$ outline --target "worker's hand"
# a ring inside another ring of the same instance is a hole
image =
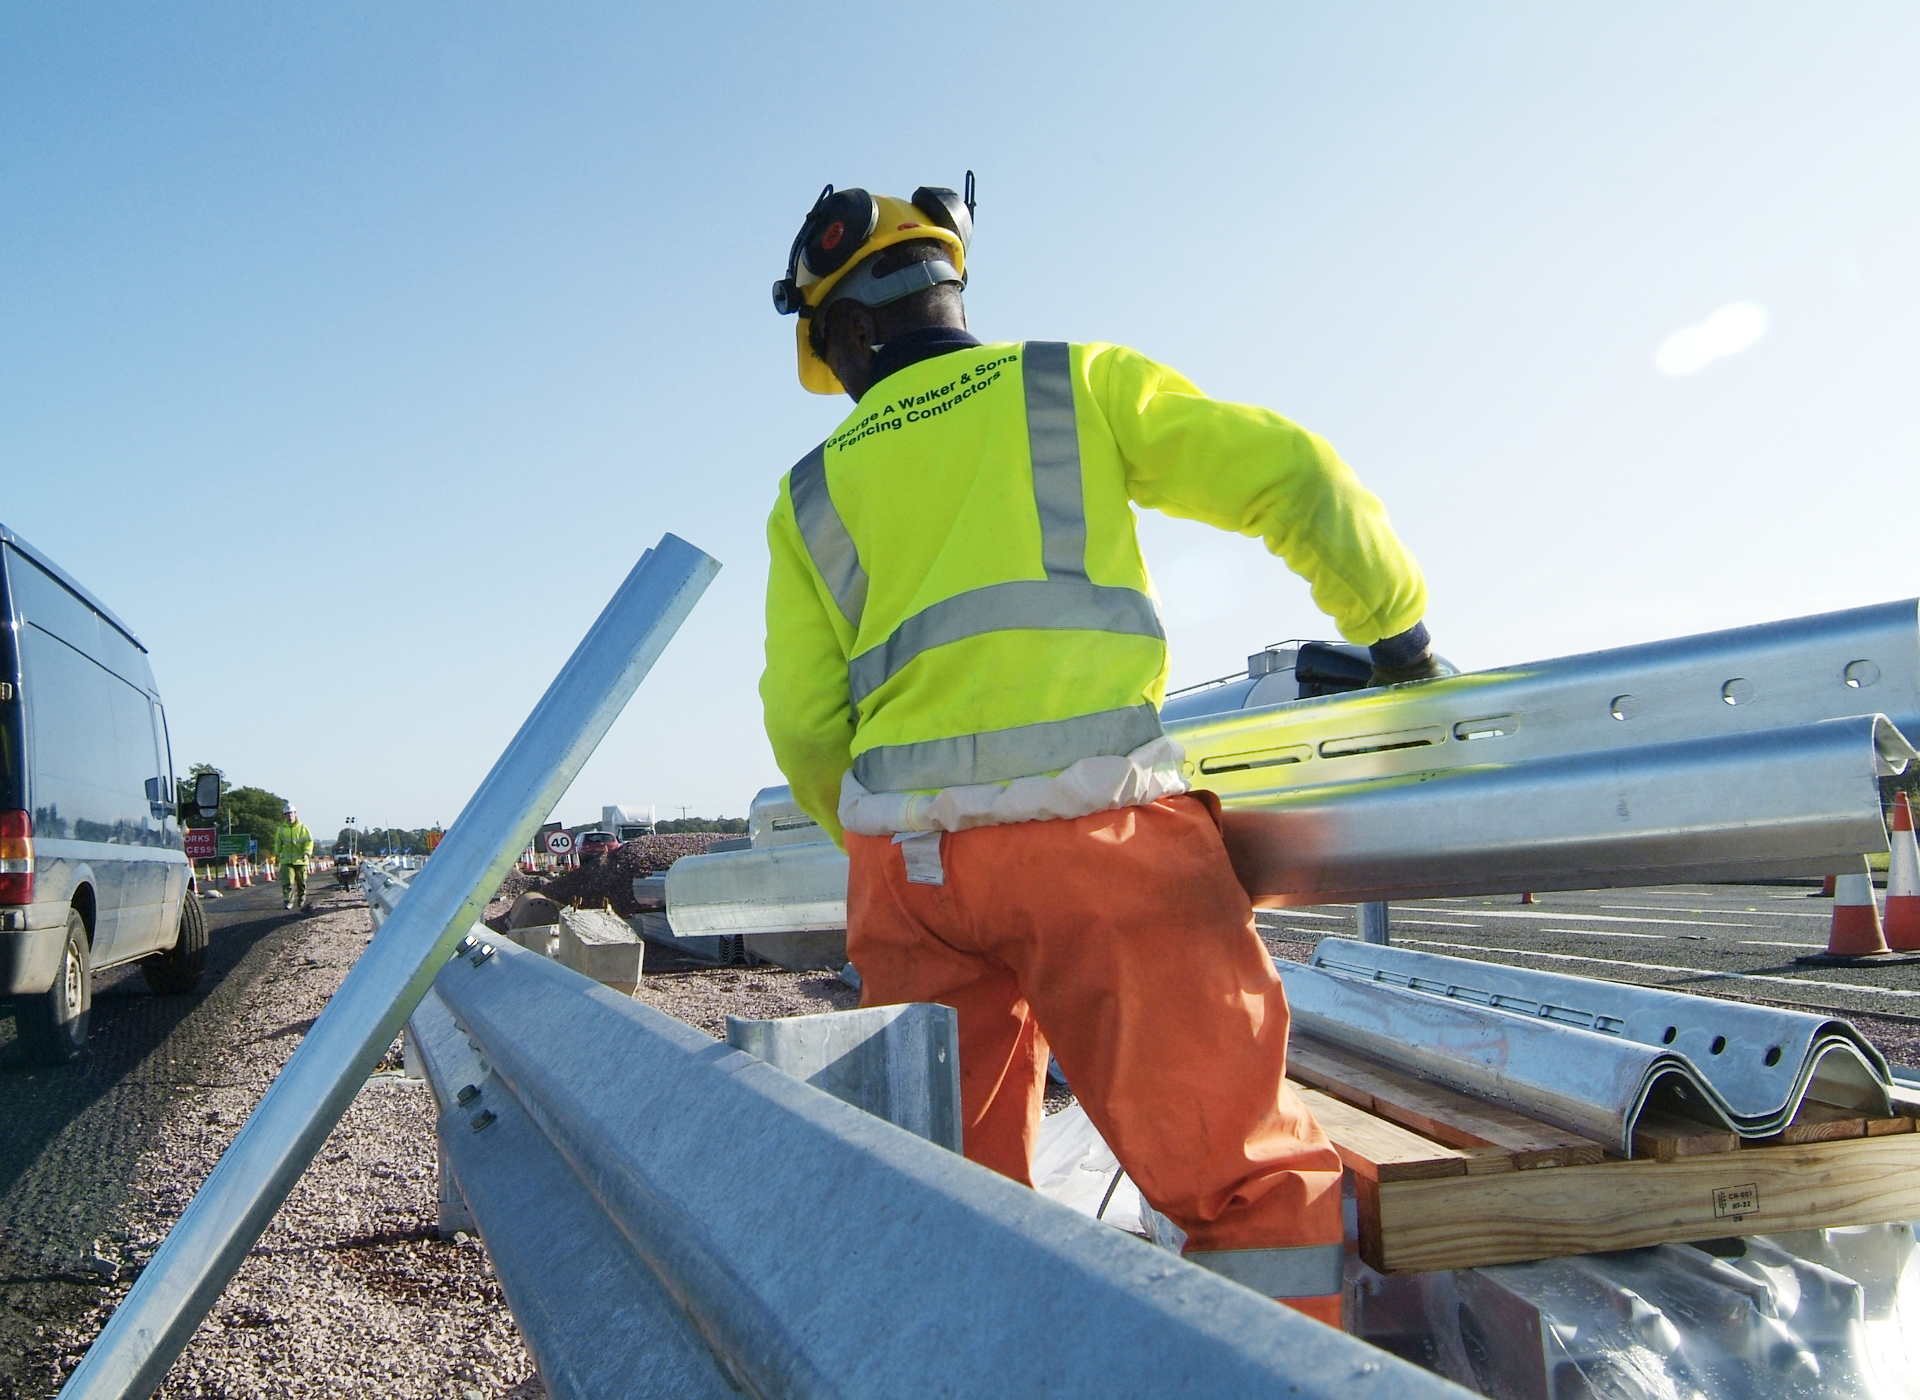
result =
[[[1429,651],[1409,664],[1390,667],[1375,665],[1369,679],[1369,687],[1389,686],[1459,674],[1457,668]]]
[[[1431,652],[1429,635],[1424,623],[1416,623],[1413,627],[1401,633],[1372,644],[1370,651],[1373,667],[1369,681],[1371,687],[1394,685],[1458,674],[1457,668]]]

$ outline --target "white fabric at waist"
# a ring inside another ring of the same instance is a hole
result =
[[[949,831],[1020,822],[1077,818],[1104,811],[1143,805],[1188,791],[1189,785],[1181,773],[1185,750],[1176,742],[1163,735],[1125,755],[1082,758],[1056,775],[1026,777],[1004,782],[950,787],[936,792],[870,792],[849,771],[843,777],[838,816],[847,832],[884,837],[904,832]]]

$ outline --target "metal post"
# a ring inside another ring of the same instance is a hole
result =
[[[1363,902],[1358,905],[1358,921],[1361,940],[1367,943],[1385,945],[1390,944],[1389,908],[1387,902]]]
[[[636,565],[452,826],[438,853],[393,910],[59,1394],[72,1400],[148,1396],[160,1382],[374,1066],[532,834],[560,798],[721,566],[715,560],[670,533]]]

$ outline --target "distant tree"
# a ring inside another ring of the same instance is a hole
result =
[[[282,822],[286,804],[285,799],[274,793],[254,787],[238,787],[230,790],[222,797],[220,823],[220,830],[246,834],[257,840],[263,852],[271,848],[275,831]]]
[[[742,818],[726,818],[714,819],[685,818],[657,822],[654,829],[658,833],[709,833],[742,834],[748,832],[748,821]]]

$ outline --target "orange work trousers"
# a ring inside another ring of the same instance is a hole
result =
[[[1029,1187],[1050,1048],[1089,1117],[1147,1201],[1187,1233],[1189,1256],[1258,1288],[1266,1261],[1317,1260],[1308,1276],[1325,1281],[1328,1249],[1342,1246],[1341,1160],[1284,1077],[1289,1017],[1284,993],[1224,848],[1213,795],[1190,794],[1080,818],[981,827],[942,835],[932,884],[924,861],[911,880],[903,848],[889,838],[849,834],[848,954],[862,976],[862,1005],[936,1001],[958,1012],[965,1154]],[[1340,1326],[1337,1264],[1331,1292],[1265,1287],[1302,1312]]]

